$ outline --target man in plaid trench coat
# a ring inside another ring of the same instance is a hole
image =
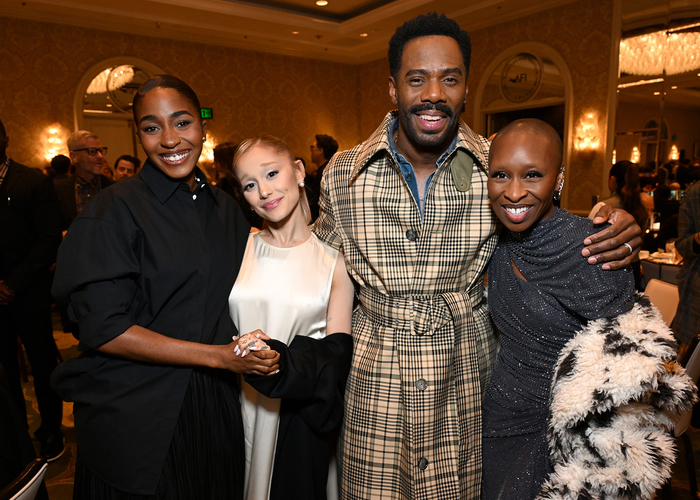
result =
[[[488,142],[458,120],[466,98],[470,48],[468,34],[450,19],[435,13],[409,21],[397,30],[390,44],[390,96],[399,109],[388,114],[379,128],[364,143],[334,156],[322,179],[320,215],[313,228],[318,237],[330,245],[343,250],[349,272],[359,285],[360,306],[353,316],[354,357],[346,391],[345,420],[340,443],[341,471],[341,496],[345,499],[477,499],[480,495],[481,469],[481,392],[497,350],[483,293],[483,278],[497,239],[495,219],[487,199]]]

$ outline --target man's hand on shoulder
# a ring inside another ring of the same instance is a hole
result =
[[[621,209],[615,209],[608,205],[604,205],[598,212],[593,220],[594,224],[611,223],[611,226],[583,240],[586,246],[582,252],[583,256],[588,257],[588,264],[595,264],[604,263],[602,268],[606,270],[614,270],[622,268],[630,264],[641,248],[642,240],[641,236],[642,231],[632,215]]]

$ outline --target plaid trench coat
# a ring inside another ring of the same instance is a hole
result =
[[[483,280],[487,264],[497,242],[495,218],[486,197],[488,141],[460,123],[456,147],[436,171],[427,192],[423,219],[389,146],[388,135],[397,114],[394,110],[366,142],[334,156],[323,175],[319,217],[313,229],[320,239],[344,252],[349,274],[360,284],[360,304],[353,316],[354,355],[346,392],[345,418],[340,445],[342,499],[476,499],[480,497],[481,469],[481,390],[497,348],[483,294]],[[473,159],[460,179],[453,162],[467,154]]]

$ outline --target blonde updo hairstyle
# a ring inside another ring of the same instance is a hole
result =
[[[280,156],[284,156],[288,158],[293,168],[299,168],[303,173],[305,170],[296,163],[296,158],[286,142],[279,138],[268,135],[259,136],[247,139],[240,143],[233,157],[233,167],[235,175],[235,169],[242,156],[256,146],[261,146],[270,149]],[[307,224],[311,222],[311,214],[308,200],[304,186],[299,186],[300,196],[300,205]]]

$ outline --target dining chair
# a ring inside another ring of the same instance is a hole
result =
[[[658,279],[650,279],[645,289],[645,293],[648,297],[654,306],[658,308],[664,320],[669,327],[676,313],[679,302],[679,297],[678,286]]]

